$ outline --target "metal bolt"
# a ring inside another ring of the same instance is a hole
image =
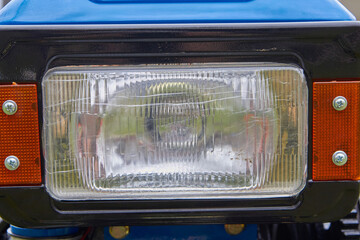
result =
[[[15,156],[8,156],[5,160],[4,164],[7,169],[12,171],[18,169],[19,165],[20,167],[20,162],[18,158]]]
[[[333,163],[338,166],[342,166],[347,163],[348,158],[347,154],[343,151],[337,151],[333,154],[332,159]]]
[[[239,234],[244,230],[245,226],[244,224],[225,224],[225,227],[224,225],[226,232],[230,235],[237,235]]]
[[[3,112],[8,115],[14,115],[17,111],[17,106],[16,102],[15,102],[11,100],[8,100],[4,102],[2,106]]]
[[[109,232],[111,236],[115,239],[122,239],[126,237],[130,232],[130,230],[129,226],[110,226],[109,228]]]
[[[347,99],[345,97],[341,96],[337,96],[333,101],[333,105],[334,109],[338,111],[342,111],[342,110],[346,109],[347,105]]]

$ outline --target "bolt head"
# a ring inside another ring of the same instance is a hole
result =
[[[333,154],[332,159],[333,163],[338,166],[342,166],[347,163],[348,158],[347,154],[343,151],[337,151]]]
[[[333,101],[333,105],[334,109],[338,111],[342,111],[342,110],[346,109],[348,102],[347,104],[347,99],[345,97],[341,96],[337,96]]]
[[[3,112],[8,115],[14,115],[17,111],[17,106],[16,102],[15,102],[11,100],[8,100],[3,103],[2,108]]]
[[[15,156],[8,156],[5,160],[4,164],[7,169],[12,171],[18,169],[19,165],[20,167],[20,162],[18,158]]]
[[[109,232],[111,236],[115,239],[122,239],[126,237],[130,232],[130,230],[129,226],[110,226],[109,228]]]
[[[224,227],[226,232],[230,235],[237,235],[239,234],[244,230],[245,226],[244,224],[225,224]]]

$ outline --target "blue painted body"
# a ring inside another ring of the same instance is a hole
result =
[[[18,236],[21,236],[29,238],[40,238],[57,237],[73,235],[79,232],[79,228],[73,227],[65,228],[61,228],[41,229],[28,229],[11,226],[10,228],[12,233]]]
[[[13,0],[0,11],[0,24],[4,25],[45,24],[154,24],[161,23],[165,24],[174,23],[239,23],[262,22],[287,22],[320,21],[348,21],[355,20],[355,17],[336,0],[296,0],[292,1],[286,0]]]
[[[130,228],[130,234],[123,240],[136,240],[140,239],[153,240],[207,240],[257,240],[257,225],[250,224],[245,226],[245,228],[242,233],[234,236],[227,234],[224,228],[224,225],[204,225],[182,226],[144,226],[138,227],[134,226]],[[109,232],[109,228],[104,228],[104,240],[116,240],[110,236]]]

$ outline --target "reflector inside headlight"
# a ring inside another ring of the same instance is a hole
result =
[[[259,64],[217,64],[207,65],[115,67],[67,67],[50,70],[43,79],[44,113],[44,132],[46,175],[46,187],[53,197],[64,200],[87,199],[226,198],[239,198],[289,196],[296,195],[303,189],[306,178],[307,148],[307,121],[308,91],[305,78],[301,69],[290,65],[265,63]]]

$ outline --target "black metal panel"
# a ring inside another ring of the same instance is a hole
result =
[[[311,96],[313,79],[351,79],[360,77],[360,24],[355,22],[323,23],[259,24],[217,25],[158,25],[150,26],[120,25],[58,26],[0,26],[0,84],[15,82],[20,83],[38,83],[39,99],[39,112],[42,113],[41,80],[47,69],[59,66],[76,65],[118,65],[183,63],[238,62],[275,62],[296,64],[303,68],[308,79],[308,84]],[[336,220],[345,215],[354,207],[359,195],[359,182],[311,182],[311,142],[312,104],[310,98],[309,107],[309,124],[310,130],[309,139],[308,184],[299,196],[292,198],[241,200],[218,199],[214,200],[171,200],[135,201],[96,201],[86,202],[56,201],[49,196],[44,187],[22,187],[0,188],[0,215],[9,222],[18,226],[30,227],[81,225],[107,225],[124,224],[128,225],[159,224],[262,222],[304,222]]]

